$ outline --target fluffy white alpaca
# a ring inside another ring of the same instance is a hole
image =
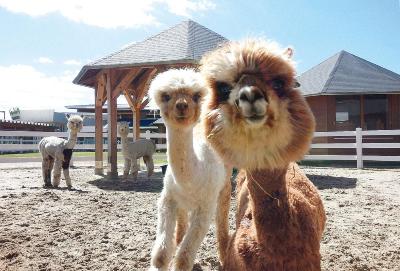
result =
[[[68,121],[67,125],[69,132],[68,140],[52,136],[43,138],[39,143],[38,147],[42,157],[42,173],[45,187],[51,187],[51,172],[54,165],[53,178],[53,187],[59,187],[61,176],[61,167],[63,170],[64,176],[68,188],[71,188],[71,179],[69,175],[69,167],[72,154],[72,150],[76,144],[78,132],[83,128],[83,117],[76,115],[71,116],[67,115]]]
[[[219,158],[206,142],[203,133],[194,133],[194,129],[199,120],[202,99],[206,94],[206,89],[203,81],[199,74],[192,70],[169,70],[160,74],[152,81],[149,92],[151,96],[159,107],[167,129],[168,168],[164,180],[164,187],[158,202],[158,222],[156,239],[152,253],[150,270],[167,270],[175,251],[176,245],[179,245],[172,264],[172,270],[192,270],[196,253],[208,230],[214,214],[217,208],[216,223],[220,257],[224,258],[220,251],[227,246],[228,232],[228,216],[230,196],[230,181],[227,169]]]
[[[136,180],[139,169],[138,164],[136,160],[142,157],[146,165],[148,173],[148,177],[152,175],[154,170],[154,163],[152,157],[156,149],[156,145],[152,140],[146,139],[140,139],[134,142],[128,142],[129,124],[126,122],[118,122],[118,131],[121,137],[122,151],[125,160],[124,169],[124,177],[125,179],[128,175],[130,171],[134,179]]]

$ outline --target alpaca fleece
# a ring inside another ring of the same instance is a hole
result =
[[[225,257],[222,253],[226,247],[228,239],[228,216],[230,197],[229,171],[215,152],[206,141],[203,133],[195,133],[200,115],[201,102],[206,93],[206,87],[200,75],[192,70],[170,70],[158,75],[150,85],[150,95],[159,107],[167,129],[167,148],[168,166],[164,181],[164,186],[158,204],[158,223],[156,240],[152,251],[151,270],[168,270],[171,259],[175,255],[172,265],[172,270],[192,270],[197,251],[209,228],[212,219],[216,211],[217,236],[221,258]],[[178,244],[178,247],[175,254],[175,249]]]
[[[303,271],[320,270],[320,243],[326,219],[323,205],[317,190],[294,162],[299,159],[308,151],[315,125],[313,116],[306,102],[296,87],[294,63],[291,59],[293,52],[292,48],[282,49],[275,44],[261,40],[248,40],[241,42],[232,42],[208,54],[201,61],[201,71],[207,80],[212,93],[205,103],[205,133],[209,142],[227,164],[240,168],[241,171],[237,178],[237,195],[236,232],[231,236],[222,270],[236,271],[234,270]]]
[[[121,137],[122,149],[122,153],[124,157],[125,161],[124,166],[124,177],[128,177],[129,171],[136,180],[139,169],[138,164],[136,160],[142,157],[146,165],[148,176],[152,175],[154,171],[153,155],[156,150],[156,145],[152,140],[146,139],[139,139],[134,142],[128,142],[129,124],[126,122],[119,122],[118,125],[118,131]]]
[[[52,187],[50,186],[59,187],[61,176],[61,168],[63,171],[65,180],[68,187],[72,187],[69,171],[70,161],[72,157],[72,149],[76,146],[78,132],[83,128],[83,120],[81,116],[73,115],[68,118],[67,126],[69,131],[68,140],[56,137],[46,137],[41,140],[38,145],[38,148],[42,156],[42,173],[45,187]],[[53,184],[51,181],[51,173],[53,169]]]

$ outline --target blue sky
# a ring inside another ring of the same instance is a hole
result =
[[[73,85],[72,80],[84,64],[117,50],[130,43],[144,39],[189,18],[232,40],[242,39],[251,36],[260,36],[277,41],[283,46],[292,45],[295,49],[294,59],[298,62],[298,73],[303,72],[343,49],[400,74],[400,0],[338,0],[334,1],[306,0],[231,1],[227,0],[144,0],[139,1],[127,0],[102,1],[88,0],[0,0],[0,68],[0,110],[7,110],[15,106],[25,109],[54,109],[63,112],[65,105],[93,103],[93,90]]]

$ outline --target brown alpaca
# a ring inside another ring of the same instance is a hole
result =
[[[204,120],[206,135],[209,141],[226,163],[242,169],[237,178],[237,192],[238,206],[236,216],[236,230],[229,242],[223,264],[223,270],[273,271],[277,270],[298,271],[320,270],[320,243],[326,219],[323,204],[317,190],[294,161],[302,158],[309,148],[315,124],[313,116],[307,104],[295,86],[295,69],[291,58],[293,50],[289,48],[282,51],[277,45],[260,40],[250,40],[242,42],[232,42],[204,57],[201,62],[201,71],[208,81],[211,93],[205,105],[207,108]]]

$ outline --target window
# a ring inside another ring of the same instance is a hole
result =
[[[364,122],[363,129],[370,130],[378,130],[387,129],[387,123],[388,103],[386,95],[366,95],[364,98]]]
[[[354,130],[358,127],[360,127],[360,96],[336,96],[336,130]]]

